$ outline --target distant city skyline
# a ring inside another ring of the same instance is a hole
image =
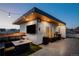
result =
[[[0,28],[6,28],[10,29],[11,28],[15,28],[19,29],[19,25],[16,25],[12,24],[16,19],[17,21],[17,17],[18,18],[28,11],[29,10],[33,8],[34,7],[36,7],[40,9],[53,16],[66,23],[66,26],[69,28],[74,28],[79,26],[79,4],[75,3],[73,4],[72,2],[71,4],[65,3],[66,4],[62,3],[56,3],[58,4],[54,3],[28,3],[22,4],[24,3],[20,4],[22,3],[18,4],[20,3],[12,4],[14,3],[10,4],[12,3],[8,4],[0,4]],[[12,17],[7,17],[10,16]],[[10,11],[10,15],[9,13]]]

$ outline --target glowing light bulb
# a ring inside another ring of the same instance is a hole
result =
[[[12,16],[7,16],[10,18]]]
[[[8,16],[10,19],[11,16],[10,11]]]

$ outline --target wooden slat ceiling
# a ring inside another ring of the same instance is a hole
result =
[[[30,21],[35,20],[38,18],[40,18],[41,21],[45,21],[56,25],[58,26],[59,25],[65,25],[53,19],[49,18],[46,16],[36,13],[32,13],[27,16],[24,16],[18,21],[13,24],[15,24],[19,25],[25,23],[26,23]]]

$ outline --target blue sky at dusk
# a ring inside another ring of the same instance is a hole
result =
[[[0,28],[19,28],[19,26],[11,24],[15,21],[15,20],[25,13],[29,10],[33,8],[34,7],[36,7],[42,10],[55,17],[66,23],[67,27],[70,28],[74,28],[78,26],[79,26],[79,4],[75,3],[77,4],[73,3],[75,4],[69,4],[65,3],[67,4],[61,3],[57,4],[59,3],[55,4],[56,3],[47,3],[49,4],[45,3],[47,4],[43,3],[41,4],[39,3],[35,4],[37,3],[28,4],[30,3],[20,4],[16,3],[18,4],[0,4]],[[10,15],[6,12],[10,12],[11,13],[11,17],[9,19],[8,15]]]

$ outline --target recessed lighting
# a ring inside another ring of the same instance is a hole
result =
[[[32,14],[33,14],[33,13],[32,12]]]
[[[25,19],[28,20],[30,19]]]

